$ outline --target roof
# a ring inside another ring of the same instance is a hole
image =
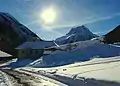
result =
[[[54,42],[52,41],[42,41],[38,42],[25,42],[21,45],[16,48],[17,49],[30,49],[28,48],[33,49],[41,49],[50,47],[55,46],[56,46]]]
[[[10,57],[11,55],[4,52],[0,50],[0,57]]]

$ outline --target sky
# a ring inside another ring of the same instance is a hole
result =
[[[19,21],[23,24],[25,25],[31,30],[43,39],[46,40],[52,40],[56,39],[56,38],[64,35],[73,27],[84,25],[89,28],[92,32],[99,35],[103,35],[105,34],[116,27],[116,26],[120,24],[120,0],[0,0],[0,12],[5,12],[9,13],[13,16]],[[56,16],[56,18],[53,23],[49,25],[48,24],[46,28],[41,21],[41,20],[40,16],[45,9],[49,9],[51,6],[55,8]]]

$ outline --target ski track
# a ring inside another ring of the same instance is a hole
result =
[[[12,86],[12,85],[7,77],[6,78],[7,75],[1,71],[0,72],[0,86]]]

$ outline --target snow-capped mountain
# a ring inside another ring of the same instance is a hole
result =
[[[56,39],[56,41],[55,39],[56,43],[61,44],[72,43],[78,41],[82,41],[89,40],[97,36],[98,35],[93,34],[88,28],[83,25],[75,28],[72,28],[66,35]]]
[[[33,39],[31,38],[36,37],[40,39],[41,40],[36,34],[31,31],[25,26],[23,25],[12,16],[10,14],[6,13],[4,13],[0,12],[0,49],[5,52],[10,53],[8,54],[15,55],[16,53],[17,52],[13,49],[22,43],[28,40],[29,39]]]

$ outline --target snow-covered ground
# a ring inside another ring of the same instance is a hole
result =
[[[50,55],[43,56],[41,60],[41,58],[35,59],[33,60],[28,58],[24,59],[20,59],[18,60],[16,59],[6,63],[0,67],[2,68],[0,74],[0,86],[7,86],[6,84],[10,84],[8,86],[12,85],[15,86],[19,84],[23,84],[21,85],[23,86],[26,84],[32,86],[39,86],[37,85],[44,86],[91,86],[120,86],[120,60],[120,47],[119,45],[109,44],[104,44],[102,43],[98,40],[88,40],[90,41],[76,42],[71,44],[65,45],[60,45],[60,47],[61,49],[51,53]],[[13,69],[4,69],[6,68],[15,68]]]
[[[7,76],[4,72],[0,71],[0,86],[12,86],[12,85],[9,80]]]
[[[64,84],[63,84],[59,82],[59,84],[57,81],[55,82],[56,81],[49,78],[44,77],[39,75],[38,77],[37,73],[35,76],[35,74],[27,73],[19,71],[8,69],[2,69],[2,71],[0,71],[0,86],[68,86]]]
[[[21,84],[23,85],[21,86],[25,86],[22,84],[27,84],[29,86],[65,86],[101,86],[120,86],[120,66],[120,56],[115,56],[117,57],[107,58],[96,58],[92,59],[89,61],[84,62],[80,62],[69,65],[57,67],[47,68],[39,68],[27,67],[23,67],[11,70],[12,69],[2,69],[3,72],[0,71],[0,86],[11,86],[12,83],[12,86],[16,86],[17,84]]]
[[[3,72],[0,72],[0,86],[15,86],[19,84],[27,84],[29,86],[65,86],[101,86],[120,86],[120,76],[119,78],[120,72],[120,56],[115,56],[117,57],[105,58],[95,58],[85,62],[79,62],[69,65],[62,66],[58,67],[46,68],[39,68],[27,67],[23,67],[11,70],[12,69],[2,69]],[[23,86],[25,85],[21,85]],[[34,78],[31,78],[32,77]],[[21,82],[18,82],[19,81]]]
[[[41,74],[45,76],[49,77],[62,82],[72,86],[80,86],[75,84],[77,83],[81,84],[83,86],[119,86],[120,84],[120,71],[119,73],[120,69],[120,56],[115,56],[117,57],[107,58],[95,58],[89,61],[84,62],[80,62],[69,65],[57,67],[47,68],[38,68],[26,67],[20,68],[17,70],[22,70],[34,73]]]
[[[43,56],[42,62],[41,59],[37,59],[37,61],[32,62],[35,63],[29,66],[38,67],[52,67],[65,65],[72,64],[78,62],[89,61],[90,59],[97,58],[111,58],[115,56],[119,56],[120,54],[120,47],[119,45],[115,46],[117,45],[110,45],[101,43],[97,40],[90,40],[88,41],[78,42],[66,45],[61,45],[60,47],[64,50],[58,50],[50,54],[51,55]]]
[[[93,78],[101,80],[103,80],[116,81],[120,83],[120,71],[119,73],[120,69],[120,56],[118,56],[118,57],[106,59],[94,59],[90,61],[84,63],[83,61],[83,63],[79,63],[66,67],[63,68],[67,70],[66,71],[60,70],[57,71],[57,74],[63,75],[67,75],[76,76],[88,78]]]
[[[24,59],[19,59],[15,62],[12,62],[6,65],[6,66],[4,65],[3,67],[9,67],[14,68],[27,66],[36,67],[54,67],[66,65],[72,64],[77,62],[81,62],[88,61],[94,58],[111,58],[117,56],[119,56],[120,54],[120,46],[118,45],[114,45],[104,44],[102,43],[98,40],[89,40],[85,41],[77,42],[65,45],[60,45],[59,49],[60,48],[62,48],[55,51],[50,53],[52,54],[48,55],[45,55],[39,58],[35,59],[26,58]]]

